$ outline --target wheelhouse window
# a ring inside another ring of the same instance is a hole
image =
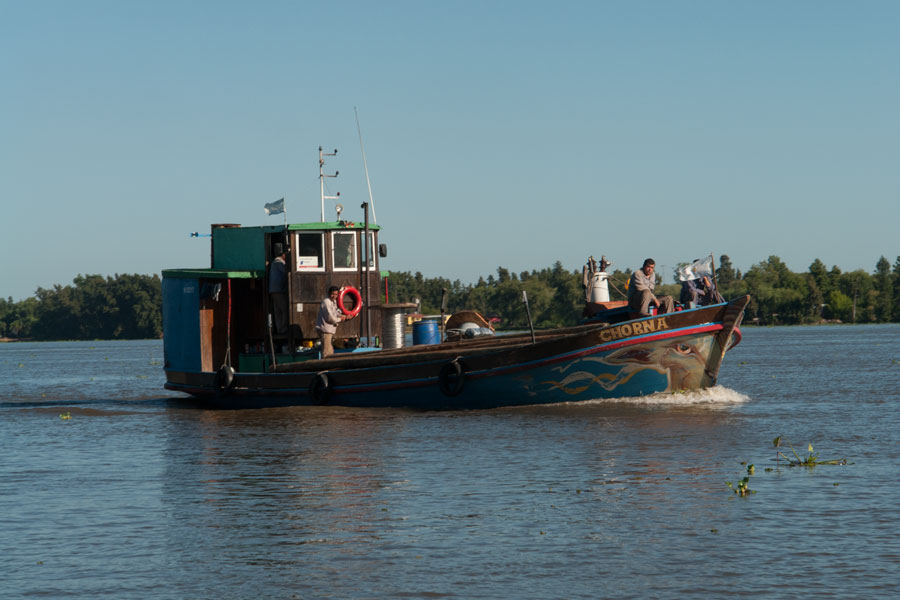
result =
[[[368,235],[367,254],[360,258],[364,264],[368,260],[368,265],[370,269],[374,269],[376,265],[375,264],[375,232],[370,231]]]
[[[297,234],[295,246],[295,264],[297,270],[317,270],[321,271],[325,269],[324,258],[324,234],[320,232],[309,233],[305,232]]]
[[[344,270],[357,270],[356,231],[350,232],[334,232],[332,235],[332,254],[334,269],[335,271]]]

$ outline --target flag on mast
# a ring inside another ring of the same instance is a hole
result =
[[[267,215],[280,214],[284,212],[284,197],[274,202],[266,203],[264,208]]]
[[[699,279],[705,276],[711,277],[714,275],[713,270],[713,255],[711,254],[703,259],[699,259],[688,265],[678,268],[678,274],[680,281],[686,281]]]

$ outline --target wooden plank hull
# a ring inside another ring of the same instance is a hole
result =
[[[397,406],[424,409],[466,409],[567,402],[637,396],[704,388],[714,384],[725,352],[739,340],[739,325],[749,297],[742,297],[729,303],[608,325],[599,323],[539,333],[534,344],[530,335],[483,338],[280,365],[276,373],[237,373],[225,389],[214,372],[191,372],[167,370],[167,389],[186,392],[212,404],[251,406],[271,404],[324,404],[367,407]]]

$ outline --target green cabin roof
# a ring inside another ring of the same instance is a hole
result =
[[[325,232],[346,230],[361,231],[365,229],[365,224],[349,221],[333,221],[329,222],[294,223],[282,225],[245,226],[225,224],[212,226],[213,263],[211,268],[167,269],[163,271],[163,276],[177,278],[259,278],[265,275],[267,251],[267,236],[287,231],[321,231]],[[370,224],[369,231],[379,231],[381,226]]]
[[[165,269],[161,272],[164,278],[181,278],[196,279],[200,278],[215,279],[246,279],[261,278],[265,276],[265,270],[231,270],[204,268],[180,268],[176,269]]]
[[[364,223],[360,223],[348,221],[339,221],[337,222],[322,222],[304,223],[288,224],[287,228],[290,230],[334,230],[351,229],[360,230],[365,229]],[[266,226],[268,231],[277,231],[284,228],[284,225],[276,227]],[[369,229],[376,232],[382,228],[378,225],[370,224]]]

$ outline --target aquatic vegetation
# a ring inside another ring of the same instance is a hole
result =
[[[811,443],[808,443],[806,455],[801,457],[789,443],[785,442],[792,452],[794,458],[793,460],[777,449],[782,446],[782,436],[778,436],[773,441],[773,445],[776,449],[776,463],[780,464],[780,459],[783,458],[787,461],[787,466],[792,467],[800,466],[809,467],[814,467],[818,465],[847,465],[846,459],[838,459],[820,460]]]
[[[72,417],[71,416],[70,412],[66,412],[59,415],[61,420],[71,420]]]
[[[846,459],[820,460],[817,454],[810,442],[807,447],[807,454],[802,456],[788,443],[783,441],[782,436],[778,436],[772,441],[776,451],[776,463],[780,464],[781,459],[784,459],[789,467],[803,466],[812,468],[818,465],[848,465]],[[749,488],[749,480],[755,473],[755,464],[743,462],[740,465],[746,465],[746,475],[736,485],[726,480],[726,485],[736,494],[743,497],[757,492]],[[790,448],[794,458],[790,458],[778,449],[786,446]],[[768,473],[776,469],[767,467],[763,470]],[[835,482],[835,486],[840,485]]]
[[[746,469],[747,475],[738,482],[736,486],[729,481],[725,484],[736,494],[742,497],[744,497],[750,494],[755,494],[757,491],[749,489],[749,477],[755,473],[755,467],[753,464],[749,464]],[[747,463],[741,463],[742,465]]]
[[[749,476],[745,476],[743,479],[738,482],[735,487],[731,482],[726,482],[726,485],[736,494],[742,497],[744,497],[750,494],[754,494],[757,492],[754,490],[749,490]]]

